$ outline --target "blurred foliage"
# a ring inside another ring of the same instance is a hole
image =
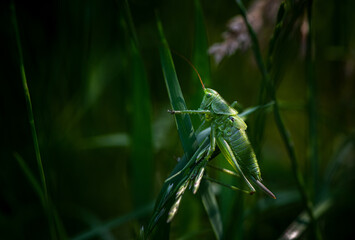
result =
[[[210,58],[210,70],[203,49],[221,40],[228,21],[241,12],[234,1],[162,1],[122,0],[106,1],[4,1],[0,3],[0,23],[2,31],[1,87],[0,216],[0,239],[61,239],[66,237],[76,239],[127,239],[138,238],[142,224],[146,226],[153,213],[153,207],[162,185],[184,153],[173,117],[165,111],[171,107],[164,81],[158,47],[160,43],[155,16],[158,11],[169,47],[191,60],[206,80],[207,86],[217,90],[228,102],[238,101],[243,107],[252,107],[269,100],[263,94],[260,73],[251,48],[226,56],[218,65]],[[305,189],[313,206],[315,218],[323,239],[351,239],[354,220],[350,217],[355,212],[354,199],[355,121],[355,28],[354,1],[314,0],[310,8],[306,0],[283,1],[283,7],[275,19],[279,23],[275,29],[276,22],[262,27],[265,31],[257,32],[262,55],[272,79],[283,120],[292,140],[300,171],[305,181]],[[278,196],[277,200],[268,199],[260,192],[251,197],[214,184],[211,189],[217,198],[225,239],[274,239],[299,233],[304,239],[313,239],[307,224],[308,220],[287,153],[270,110],[269,111],[261,115],[256,114],[248,117],[248,134],[257,152],[264,183]],[[200,197],[186,191],[178,212],[170,227],[170,238],[175,239],[216,239]],[[16,16],[24,65],[49,199],[50,219],[44,203],[44,195],[22,83],[21,65],[11,5],[16,7]],[[193,70],[183,59],[173,56],[176,71],[188,109],[198,108],[202,90]],[[211,170],[212,174],[225,183],[237,181]],[[219,155],[214,161],[223,167],[224,159]],[[195,128],[199,122],[198,117],[191,117]],[[254,2],[245,0],[247,10]],[[277,41],[270,41],[272,34],[279,37]],[[207,43],[202,34],[207,34]]]

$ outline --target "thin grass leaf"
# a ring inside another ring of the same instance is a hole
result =
[[[46,211],[49,223],[51,238],[53,239],[57,239],[55,221],[52,208],[49,202],[48,192],[47,187],[46,179],[42,162],[39,145],[36,129],[30,94],[27,81],[24,64],[20,37],[18,25],[17,20],[15,6],[12,2],[11,6],[13,26],[14,26],[16,41],[19,57],[19,64],[22,81],[26,103],[27,111],[32,138],[34,146],[35,154],[38,168],[42,185],[44,201],[45,205],[44,207]]]
[[[28,180],[29,180],[30,184],[33,188],[37,195],[40,199],[43,206],[45,206],[45,198],[44,193],[39,182],[38,182],[36,178],[26,163],[23,159],[19,154],[15,152],[14,155],[14,156],[21,168]]]
[[[39,198],[44,209],[46,208],[46,205],[45,196],[40,184],[33,173],[24,160],[19,154],[15,152],[14,156],[28,180],[29,180],[30,184],[35,192]],[[67,239],[67,237],[65,229],[59,216],[55,208],[55,207],[52,206],[51,208],[53,212],[54,223],[57,231],[58,231],[58,238],[61,239]],[[49,204],[52,204],[50,200],[49,198]]]
[[[36,157],[43,189],[44,193],[45,201],[48,201],[48,195],[46,183],[45,175],[41,158],[41,157],[36,129],[36,127],[33,112],[31,99],[29,90],[24,66],[22,49],[20,39],[15,8],[14,4],[11,5],[13,23],[15,31],[19,57],[20,63],[20,70],[24,92],[29,120],[30,127],[34,146],[35,152]]]

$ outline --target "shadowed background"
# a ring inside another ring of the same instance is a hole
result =
[[[257,105],[260,100],[260,88],[261,76],[252,52],[250,40],[239,20],[235,22],[237,29],[227,26],[228,22],[240,12],[235,2],[191,1],[90,1],[5,1],[1,3],[0,25],[2,30],[1,81],[0,239],[136,239],[142,224],[146,224],[153,211],[154,202],[163,183],[183,153],[173,117],[166,112],[170,105],[163,77],[158,49],[159,39],[156,24],[156,12],[159,14],[169,46],[177,52],[194,62],[207,86],[216,90],[230,103],[236,100],[245,108]],[[301,173],[304,177],[306,190],[316,207],[318,202],[328,204],[316,219],[324,239],[345,239],[352,235],[354,207],[354,123],[355,119],[354,82],[354,1],[346,0],[340,4],[333,0],[316,1],[312,4],[312,56],[307,59],[307,39],[309,32],[305,1],[294,1],[297,7],[286,10],[288,17],[281,29],[282,41],[277,41],[269,71],[273,79],[284,122],[292,138]],[[259,123],[255,114],[248,119],[248,134],[258,156],[264,182],[279,198],[274,201],[259,193],[251,197],[216,185],[216,194],[222,218],[225,238],[262,239],[279,238],[303,210],[292,169],[291,164],[271,112],[263,114],[264,125]],[[170,234],[172,239],[215,239],[208,217],[199,198],[187,191],[172,225]],[[267,7],[256,6],[253,1],[244,1],[257,33],[263,56],[268,63],[269,41],[273,32],[280,1],[267,1]],[[20,70],[21,61],[16,40],[14,12],[16,16],[23,58],[48,193],[49,208],[41,197],[41,179],[37,164]],[[202,89],[191,67],[182,59],[173,54],[176,70],[188,109],[196,109],[202,99]],[[198,56],[207,57],[208,48],[218,42],[223,45],[231,37],[245,34],[244,38],[231,44],[244,44],[229,56],[223,53],[219,63],[210,55],[210,66],[198,66]],[[199,122],[198,117],[191,117],[196,129]],[[201,13],[204,19],[195,19]],[[223,158],[218,157],[217,162],[223,162]],[[220,176],[225,181],[234,181]]]

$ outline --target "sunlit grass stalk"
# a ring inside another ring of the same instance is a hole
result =
[[[275,121],[283,141],[286,147],[287,152],[291,161],[292,169],[294,175],[297,183],[297,186],[301,195],[302,201],[310,218],[312,223],[316,222],[313,213],[312,204],[307,194],[305,187],[303,175],[301,173],[298,166],[298,162],[295,154],[294,145],[290,136],[284,124],[282,117],[281,117],[277,99],[276,98],[275,89],[272,83],[271,83],[269,74],[262,59],[262,57],[257,37],[254,31],[247,18],[246,10],[241,0],[236,0],[236,1],[246,25],[252,42],[252,47],[255,58],[260,71],[262,75],[262,80],[264,81],[268,94],[274,102],[274,115]]]
[[[56,239],[56,235],[55,231],[53,215],[50,209],[50,205],[49,200],[47,188],[45,175],[41,158],[40,150],[38,140],[35,123],[31,100],[30,93],[28,87],[25,70],[24,65],[23,56],[20,38],[18,27],[15,6],[13,2],[11,5],[12,17],[15,33],[17,47],[18,49],[20,70],[26,103],[27,111],[32,138],[34,146],[35,153],[36,159],[41,181],[44,194],[44,200],[45,208],[49,221],[50,230],[52,239]]]

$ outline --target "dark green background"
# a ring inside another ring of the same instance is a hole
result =
[[[113,223],[93,237],[99,239],[130,239],[138,237],[140,226],[149,220],[155,200],[164,181],[183,152],[173,118],[166,112],[170,105],[162,73],[158,49],[159,42],[155,14],[159,13],[167,40],[171,48],[190,59],[193,55],[195,10],[193,1],[128,1],[144,67],[132,54],[132,28],[122,1],[77,1],[14,1],[26,73],[49,195],[63,225],[65,235],[69,238],[80,236],[106,223]],[[315,199],[332,199],[332,205],[318,221],[324,239],[346,239],[353,235],[354,169],[355,74],[354,61],[354,1],[316,0],[313,4],[314,76],[316,87],[317,130],[320,189],[313,189],[313,177],[309,160],[309,132],[307,102],[306,62],[302,53],[303,44],[299,28],[286,26],[287,36],[280,45],[272,71],[282,73],[276,89],[285,123],[291,134],[301,171],[305,178],[307,190]],[[28,119],[20,72],[20,63],[9,0],[0,3],[1,49],[1,109],[0,190],[0,239],[50,239],[48,221],[40,201],[13,154],[20,154],[40,183],[40,179]],[[299,199],[290,162],[271,113],[266,118],[265,135],[259,147],[261,151],[259,160],[264,182],[279,198],[273,202],[260,193],[252,197],[224,189],[217,195],[224,220],[226,240],[238,236],[244,239],[274,239],[279,237],[303,209]],[[261,77],[250,49],[244,52],[239,51],[217,66],[211,57],[211,83],[207,86],[216,90],[229,102],[237,100],[245,107],[257,105]],[[171,237],[177,239],[215,238],[200,199],[188,192],[184,197],[178,213],[172,224]],[[229,19],[240,12],[234,1],[216,1],[201,1],[209,45],[219,41]],[[175,67],[188,108],[197,108],[202,92],[190,66],[181,58],[174,56]],[[326,183],[327,171],[334,161],[339,163],[331,182],[325,188],[330,190],[324,196],[319,192]],[[270,32],[259,40],[265,57],[268,44],[274,26],[265,26]],[[250,136],[257,133],[252,116],[247,122]],[[138,76],[148,80],[137,85],[131,80]],[[109,145],[107,135],[113,136],[113,144]],[[222,200],[236,198],[232,203]],[[251,1],[244,1],[247,7]],[[302,13],[297,21],[302,21]]]

